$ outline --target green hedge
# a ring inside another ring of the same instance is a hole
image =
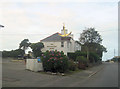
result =
[[[78,68],[81,69],[85,69],[88,65],[88,59],[87,61],[86,57],[82,56],[78,56],[76,59],[77,62],[78,60]]]
[[[24,50],[20,49],[16,49],[16,50],[7,51],[3,51],[2,53],[2,57],[12,57],[17,58],[19,54],[20,55],[23,56],[24,54]]]
[[[86,58],[87,58],[87,53],[85,52],[77,51],[74,53],[68,53],[69,60],[70,59],[72,59],[73,61],[77,61],[76,60],[78,56],[82,56]],[[97,60],[101,61],[102,60],[97,54],[93,52],[89,52],[89,62],[91,63],[99,61]]]
[[[69,59],[73,59],[71,60],[76,61],[76,59],[78,56],[82,56],[87,57],[87,53],[79,51],[74,52],[76,53],[68,53],[68,55]]]

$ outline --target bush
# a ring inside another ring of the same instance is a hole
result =
[[[68,59],[73,59],[71,60],[75,61],[76,57],[75,53],[69,53],[66,55],[70,58]]]
[[[85,69],[88,65],[88,60],[83,56],[78,56],[76,59],[77,62],[78,60],[78,68],[81,69]]]
[[[42,58],[43,66],[43,67],[45,71],[58,72],[65,72],[68,68],[68,59],[64,54],[63,52],[60,52],[56,50],[57,51],[47,51],[43,54],[42,55],[41,60]]]
[[[73,60],[69,60],[68,63],[68,69],[72,71],[75,71],[77,69],[77,65],[75,64]]]
[[[96,53],[90,52],[89,57],[90,63],[97,62],[99,59],[100,61],[100,58]]]
[[[2,57],[12,57],[16,58],[20,55],[23,56],[24,54],[24,50],[20,49],[16,49],[16,50],[7,51],[3,51],[2,53]]]
[[[87,57],[87,53],[86,52],[76,51],[75,54],[77,59],[78,56],[82,56]]]
[[[73,59],[71,60],[76,61],[76,59],[78,56],[82,56],[87,57],[87,53],[85,52],[77,51],[74,53],[68,53],[68,55],[69,59]]]

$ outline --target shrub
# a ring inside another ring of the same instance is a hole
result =
[[[69,59],[73,59],[71,60],[76,61],[76,59],[78,56],[82,56],[87,57],[87,53],[85,52],[77,51],[74,53],[68,53],[68,55]]]
[[[20,49],[16,49],[16,50],[7,51],[3,51],[2,53],[2,57],[10,57],[17,58],[19,55],[23,56],[24,54],[24,50]]]
[[[69,53],[66,55],[70,58],[68,59],[73,59],[71,60],[75,61],[76,57],[75,53]]]
[[[69,60],[68,63],[68,69],[72,71],[75,71],[77,67],[77,66],[74,62],[73,60]]]
[[[81,69],[85,69],[88,65],[88,60],[83,56],[78,56],[76,59],[77,62],[78,60],[78,68]]]
[[[42,55],[41,60],[42,58],[43,66],[43,67],[45,71],[58,72],[65,72],[68,68],[68,59],[64,54],[63,52],[60,52],[56,50],[57,51],[47,51],[43,54]]]
[[[100,58],[96,53],[90,52],[89,57],[89,59],[91,63],[96,62],[99,60],[100,60]]]
[[[75,54],[77,59],[78,56],[82,56],[87,57],[87,53],[86,52],[76,51]]]

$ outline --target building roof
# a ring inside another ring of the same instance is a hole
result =
[[[83,45],[78,41],[74,41],[80,45]]]
[[[72,37],[62,37],[58,34],[61,34],[57,32],[57,33],[54,34],[41,40],[41,42],[52,42],[57,41],[58,42],[63,40],[67,40],[62,38],[69,38],[70,39]]]

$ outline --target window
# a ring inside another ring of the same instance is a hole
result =
[[[64,42],[61,42],[61,47],[64,47]]]

